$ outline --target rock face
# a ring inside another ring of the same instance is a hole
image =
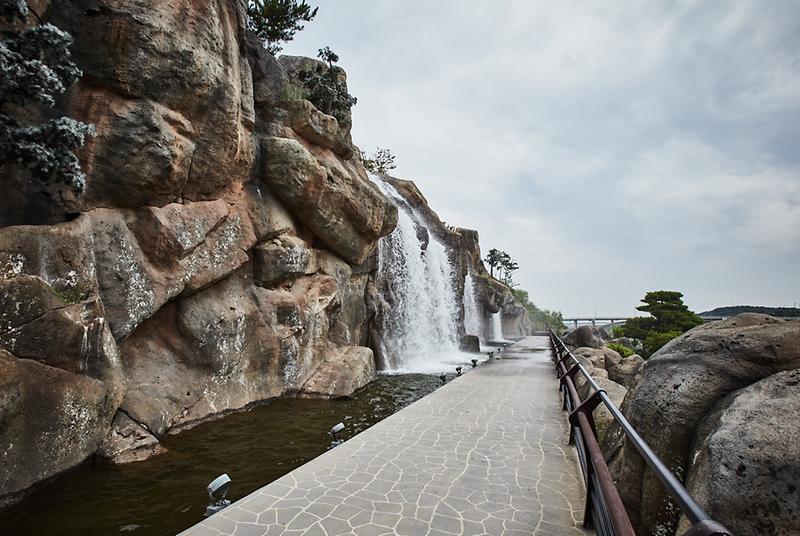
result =
[[[600,348],[604,347],[609,338],[605,332],[597,326],[589,325],[582,325],[576,329],[572,330],[563,337],[563,342],[568,346],[575,348],[581,347]]]
[[[376,290],[377,242],[396,228],[398,211],[370,179],[351,143],[351,116],[330,117],[305,100],[287,98],[308,72],[328,69],[324,63],[308,58],[270,56],[245,28],[245,2],[83,0],[61,3],[36,2],[39,15],[74,35],[73,58],[86,75],[58,104],[65,114],[95,125],[97,132],[78,155],[86,175],[86,189],[80,197],[66,188],[33,184],[11,167],[0,165],[4,181],[13,186],[0,203],[0,507],[18,501],[28,490],[94,456],[116,463],[136,462],[164,451],[160,439],[198,423],[279,396],[346,397],[376,377],[374,348],[381,346],[380,312],[387,303]],[[478,290],[487,312],[502,310],[507,335],[527,334],[527,315],[506,288],[489,279],[481,262],[476,232],[451,228],[440,221],[413,182],[387,178],[422,213],[452,262],[457,299],[463,295],[468,271],[484,282]],[[456,331],[463,337],[463,308],[460,303]]]
[[[376,377],[368,336],[372,319],[366,301],[368,279],[376,267],[368,262],[379,239],[394,229],[397,209],[374,187],[352,149],[349,120],[341,124],[303,100],[284,100],[286,85],[298,82],[297,61],[280,63],[245,33],[244,2],[81,0],[65,3],[41,2],[39,14],[76,37],[72,55],[86,75],[60,104],[66,114],[95,125],[97,132],[79,154],[87,178],[85,192],[79,196],[64,188],[42,202],[37,189],[3,166],[2,176],[24,193],[0,201],[0,506],[17,501],[27,490],[96,454],[115,462],[138,461],[163,450],[158,439],[197,423],[277,396],[347,396]]]
[[[762,534],[787,535],[800,533],[800,428],[793,417],[800,414],[800,369],[775,374],[738,391],[721,401],[714,410],[699,424],[691,453],[692,464],[687,479],[687,489],[711,512],[725,512],[725,524],[737,534]],[[678,531],[689,528],[688,520],[682,519]]]
[[[633,425],[664,462],[695,490],[701,505],[736,534],[788,534],[797,532],[797,488],[797,439],[800,433],[796,419],[789,418],[796,403],[797,378],[796,369],[800,368],[800,322],[785,322],[765,315],[743,314],[732,318],[699,326],[667,344],[644,364],[639,382],[626,397],[622,410]],[[641,534],[673,534],[677,521],[676,510],[655,476],[647,470],[633,447],[624,440],[619,429],[612,425],[605,447],[612,471],[634,525]]]

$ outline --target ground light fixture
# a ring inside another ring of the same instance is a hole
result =
[[[474,368],[477,366],[478,360],[476,359],[472,359],[471,361],[473,369]]]
[[[208,517],[220,511],[230,505],[231,501],[225,498],[231,483],[230,477],[226,474],[222,474],[210,482],[207,487],[208,496],[211,502],[205,509],[204,517]]]
[[[462,368],[463,367],[459,366],[455,368],[457,375],[457,376],[461,376],[462,372]]]
[[[492,359],[494,355],[494,352],[492,351],[488,352],[487,351],[487,355],[489,359]]]
[[[338,437],[337,434],[343,430],[344,430],[345,426],[343,422],[340,422],[335,425],[331,428],[329,432],[333,437],[335,442],[341,442]]]

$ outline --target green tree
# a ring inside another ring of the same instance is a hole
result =
[[[303,0],[299,2],[295,0],[249,0],[247,10],[247,27],[260,38],[269,52],[274,55],[283,49],[281,44],[292,40],[296,32],[304,30],[303,22],[310,22],[316,15],[319,8],[313,8]]]
[[[563,322],[562,312],[540,309],[530,300],[528,292],[522,289],[512,289],[512,292],[517,301],[526,308],[532,327],[535,331],[544,331],[551,329],[559,333],[567,329]]]
[[[508,255],[503,252],[499,250],[493,248],[489,250],[484,261],[489,265],[490,269],[490,275],[494,278],[494,269],[502,267],[503,255]]]
[[[501,262],[502,276],[501,280],[510,287],[514,287],[513,276],[513,272],[519,269],[519,265],[508,255],[506,253]]]
[[[56,95],[63,93],[83,75],[72,61],[69,48],[73,41],[71,35],[50,24],[28,25],[28,6],[23,0],[0,0],[0,38],[0,143],[0,162],[14,163],[28,170],[32,176],[43,181],[59,182],[70,185],[79,192],[83,189],[85,177],[73,149],[83,145],[86,136],[93,134],[93,127],[67,117],[60,117],[37,123],[34,118],[54,107]]]
[[[661,291],[648,292],[642,300],[643,305],[638,306],[637,310],[649,313],[648,317],[637,317],[628,319],[621,329],[624,336],[642,340],[646,357],[650,356],[672,339],[694,327],[703,323],[703,319],[688,309],[682,300],[683,294],[676,291]]]
[[[307,74],[303,82],[308,92],[308,100],[314,104],[323,113],[334,116],[341,124],[347,121],[350,110],[357,102],[356,98],[348,93],[345,80],[344,71],[339,67],[335,65],[339,58],[329,47],[324,47],[318,51],[318,57],[328,64],[328,69],[323,69],[317,72]]]

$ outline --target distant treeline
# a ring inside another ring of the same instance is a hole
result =
[[[742,305],[740,306],[732,306],[716,308],[710,311],[699,313],[700,317],[709,316],[717,316],[728,317],[747,312],[759,313],[777,317],[800,317],[800,308],[790,307],[774,307],[756,306]]]

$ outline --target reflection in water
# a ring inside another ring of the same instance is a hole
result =
[[[207,501],[205,487],[212,479],[226,472],[233,480],[228,498],[236,500],[276,479],[322,453],[330,447],[331,437],[327,432],[335,424],[343,420],[347,427],[339,436],[347,439],[432,391],[441,384],[437,377],[417,374],[383,376],[350,398],[336,400],[282,399],[214,422],[200,425],[177,436],[165,438],[163,444],[170,452],[144,462],[120,466],[94,465],[88,464],[35,493],[21,504],[0,514],[0,534],[19,535],[84,535],[107,534],[162,535],[174,534],[200,521]]]

